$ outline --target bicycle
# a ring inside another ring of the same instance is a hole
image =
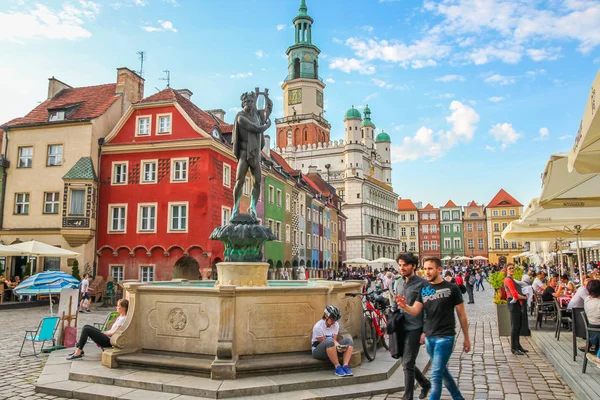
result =
[[[383,347],[388,351],[389,347],[387,332],[387,319],[385,315],[385,311],[389,306],[387,299],[383,297],[376,298],[374,294],[381,294],[382,292],[371,291],[366,293],[348,293],[345,295],[351,297],[362,296],[364,300],[363,305],[364,311],[361,326],[361,332],[363,348],[366,357],[369,361],[373,361],[376,356],[378,343],[381,341]]]

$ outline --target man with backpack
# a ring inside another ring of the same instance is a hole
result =
[[[474,287],[476,283],[476,278],[474,272],[470,267],[469,269],[467,269],[465,279],[466,283],[466,287],[469,300],[466,304],[474,304]]]

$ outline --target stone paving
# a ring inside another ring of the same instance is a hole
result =
[[[555,370],[542,354],[537,346],[527,338],[522,339],[523,346],[531,351],[525,356],[516,357],[511,354],[508,338],[499,338],[496,326],[496,316],[492,298],[492,291],[488,285],[485,292],[475,292],[475,303],[467,306],[473,351],[465,355],[459,350],[463,347],[461,335],[449,365],[452,374],[458,382],[465,399],[548,400],[562,400],[575,399],[574,395]],[[55,396],[34,393],[34,385],[42,369],[47,356],[19,358],[18,353],[22,342],[25,329],[35,329],[42,317],[48,314],[48,308],[39,307],[30,309],[0,311],[0,383],[0,400],[9,399],[63,399]],[[79,327],[96,322],[101,322],[113,308],[93,309],[93,313],[80,315]],[[402,398],[402,393],[387,394],[361,398],[356,400],[382,400]],[[451,399],[446,390],[441,399]]]

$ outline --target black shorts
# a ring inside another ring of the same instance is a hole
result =
[[[87,292],[82,295],[82,299],[87,300],[89,300],[91,297],[89,293]]]

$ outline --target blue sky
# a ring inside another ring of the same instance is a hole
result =
[[[440,206],[449,199],[463,205],[472,200],[487,204],[501,187],[525,204],[540,193],[542,172],[550,154],[571,149],[592,81],[600,66],[600,1],[575,0],[555,1],[444,0],[440,1],[383,0],[307,0],[309,14],[314,18],[312,41],[321,49],[320,74],[327,83],[325,91],[326,117],[332,125],[332,140],[343,138],[343,113],[353,105],[359,109],[369,104],[376,127],[391,134],[393,145],[393,187],[399,196]],[[146,96],[166,87],[162,70],[171,70],[171,87],[192,89],[194,102],[201,108],[223,108],[229,122],[239,106],[239,94],[257,86],[270,88],[275,104],[274,116],[282,116],[283,100],[280,84],[287,72],[286,48],[293,42],[292,18],[297,14],[300,0],[52,0],[3,0],[0,6],[1,99],[0,118],[3,122],[26,113],[47,96],[47,78],[53,76],[73,86],[83,86],[115,82],[117,67],[140,68],[136,52],[145,51]]]

